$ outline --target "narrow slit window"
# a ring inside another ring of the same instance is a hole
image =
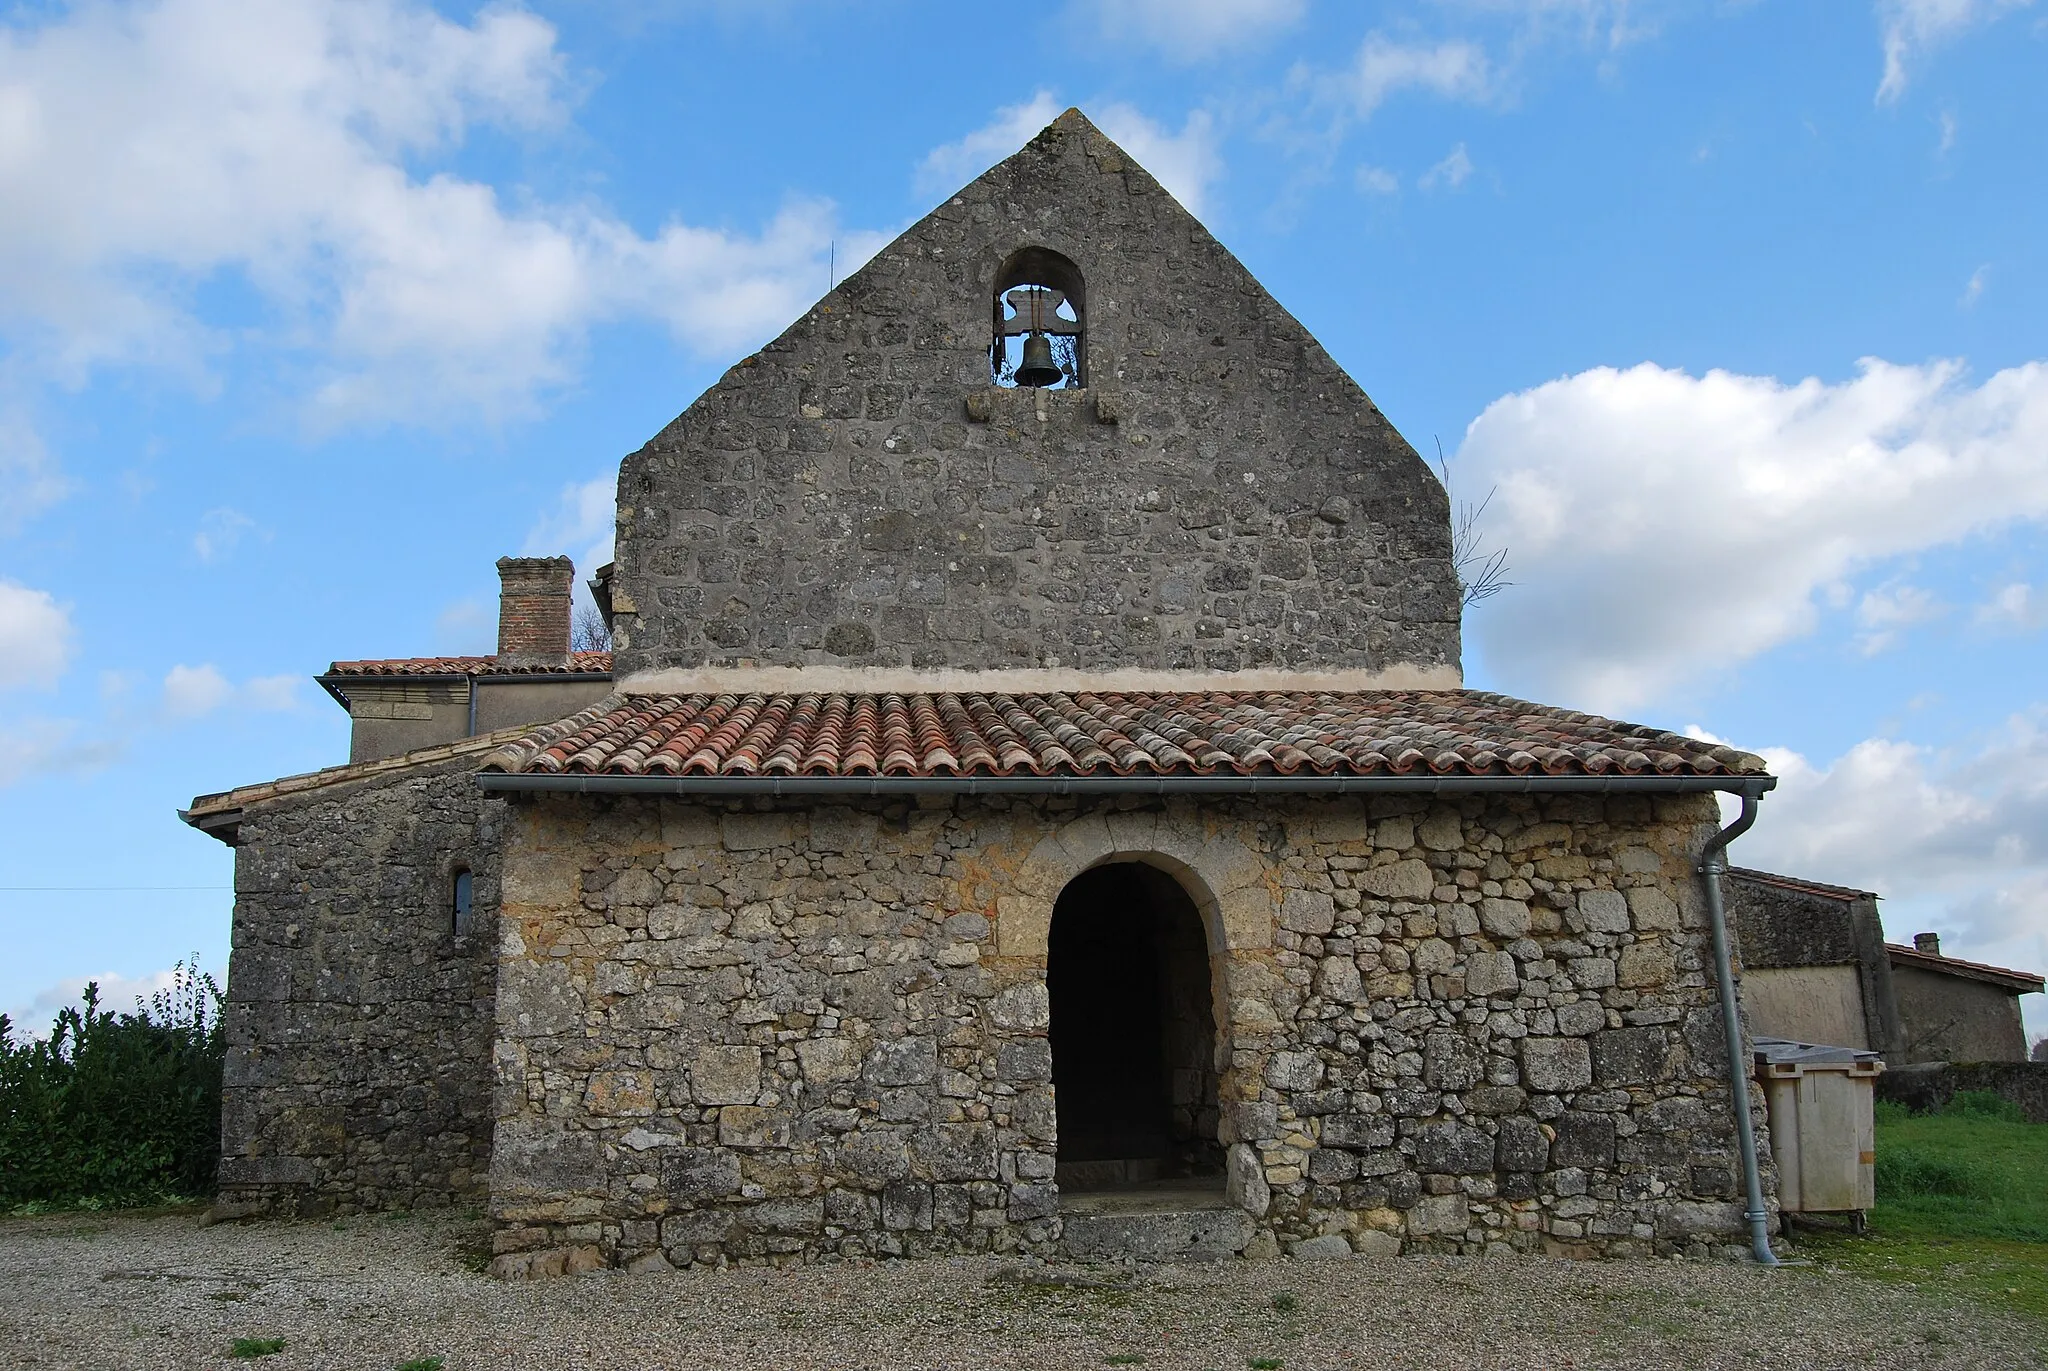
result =
[[[470,932],[473,894],[473,876],[470,870],[464,867],[457,867],[453,874],[451,886],[451,919],[452,931],[459,936]]]

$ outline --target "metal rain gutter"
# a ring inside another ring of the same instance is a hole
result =
[[[1781,1263],[1770,1247],[1767,1210],[1763,1198],[1754,1133],[1754,1118],[1744,1052],[1735,979],[1732,966],[1720,877],[1727,870],[1726,849],[1732,840],[1750,828],[1756,820],[1760,793],[1742,793],[1740,817],[1714,835],[1703,850],[1699,870],[1708,904],[1715,969],[1726,1046],[1732,1122],[1742,1164],[1746,1203],[1745,1218],[1749,1226],[1752,1255],[1759,1264],[1775,1267]]]
[[[1668,794],[1722,792],[1740,796],[1748,806],[1777,783],[1770,776],[1439,776],[1211,775],[833,776],[629,775],[482,772],[476,777],[482,789],[493,792],[724,796],[865,796],[941,794],[1146,794],[1169,795],[1360,794]]]

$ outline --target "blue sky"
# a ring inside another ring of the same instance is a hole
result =
[[[605,551],[615,464],[848,268],[1070,104],[1079,104],[1204,218],[1427,453],[1440,439],[1515,583],[1467,621],[1468,683],[1724,738],[1767,753],[1786,780],[1736,859],[1881,891],[1891,937],[1937,928],[1953,954],[2048,969],[2048,338],[2048,7],[2021,0],[1663,0],[1123,0],[1034,6],[689,0],[432,8],[406,0],[173,1],[0,7],[0,789],[0,1006],[41,1017],[88,974],[128,990],[190,952],[225,966],[231,854],[174,819],[193,794],[330,764],[346,756],[346,718],[308,680],[333,658],[490,649],[497,555],[569,552],[586,571]]]

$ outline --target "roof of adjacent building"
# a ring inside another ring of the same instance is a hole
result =
[[[410,769],[428,767],[474,757],[518,739],[529,727],[517,724],[487,733],[421,748],[393,756],[346,764],[198,796],[179,815],[184,821],[233,845],[236,839],[235,829],[243,809],[274,800],[297,797],[338,786],[386,777]]]
[[[616,695],[564,720],[534,730],[486,759],[485,769],[511,773],[643,776],[1081,776],[1188,775],[1747,777],[1765,775],[1763,760],[1730,747],[1478,691],[1268,691],[1080,692],[760,693]]]
[[[1938,954],[1929,954],[1909,946],[1886,943],[1886,951],[1894,967],[1903,967],[1989,983],[2021,994],[2042,992],[2048,983],[2041,975],[1969,961]]]
[[[1827,884],[1816,881],[1748,868],[1730,867],[1728,874],[1735,878],[1843,900],[1874,899],[1882,898],[1875,892]]]
[[[496,655],[424,657],[396,659],[374,659],[332,662],[324,675],[344,677],[411,677],[516,674],[609,674],[612,670],[613,654],[606,650],[570,653],[564,663],[535,665],[529,660],[502,659]]]

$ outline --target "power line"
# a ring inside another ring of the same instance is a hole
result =
[[[178,891],[221,891],[234,889],[229,885],[181,885],[177,886],[76,886],[0,887],[0,892],[153,892]]]

